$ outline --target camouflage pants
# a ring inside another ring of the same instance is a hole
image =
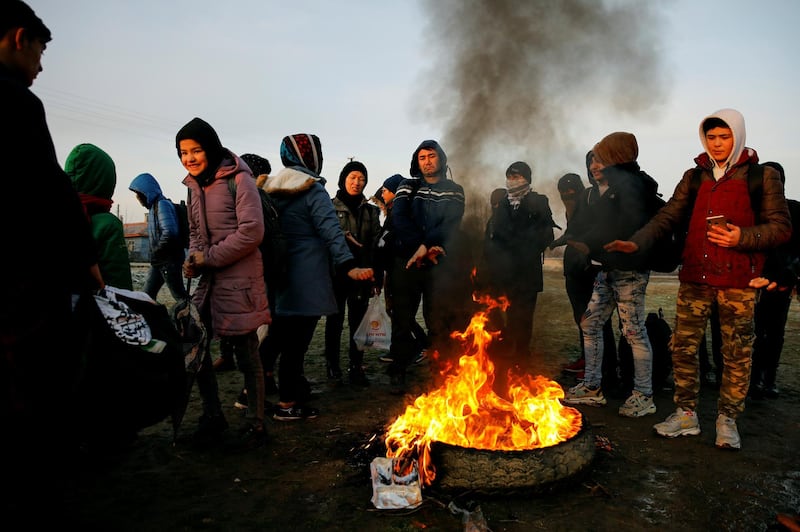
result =
[[[696,410],[700,388],[698,348],[704,334],[713,301],[718,303],[722,343],[721,347],[723,366],[718,405],[718,413],[734,418],[743,411],[749,386],[754,335],[753,319],[756,294],[756,289],[718,289],[704,285],[681,282],[677,298],[676,321],[672,338],[672,355],[675,386],[674,402],[680,408]]]

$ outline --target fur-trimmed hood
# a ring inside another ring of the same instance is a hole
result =
[[[287,196],[300,194],[309,190],[315,183],[319,183],[324,186],[326,182],[324,178],[316,175],[304,168],[297,166],[284,168],[274,175],[268,178],[262,187],[268,194],[283,195]]]

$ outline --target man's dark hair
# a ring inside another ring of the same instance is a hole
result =
[[[705,134],[710,130],[719,127],[726,128],[730,129],[730,126],[726,122],[721,119],[717,117],[711,117],[703,122],[703,133]]]
[[[0,3],[0,36],[4,35],[10,30],[14,28],[21,28],[25,29],[26,37],[31,40],[37,39],[44,43],[49,42],[52,38],[51,32],[45,25],[41,19],[37,16],[31,7],[21,0],[2,0]]]

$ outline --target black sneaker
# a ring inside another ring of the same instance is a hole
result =
[[[367,387],[370,384],[368,380],[362,367],[358,366],[349,368],[348,373],[348,380],[351,385]]]
[[[392,363],[394,360],[393,356],[391,356],[391,354],[387,352],[387,353],[383,354],[378,357],[378,360],[385,363]]]
[[[317,409],[306,406],[295,405],[290,407],[282,407],[276,404],[273,415],[273,419],[281,421],[294,421],[306,419],[312,419],[318,417],[319,413]]]
[[[241,410],[246,410],[248,407],[248,401],[247,390],[243,389],[234,403],[234,407]]]

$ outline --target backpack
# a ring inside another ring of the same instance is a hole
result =
[[[652,363],[652,384],[654,391],[663,389],[672,370],[672,362],[670,342],[672,334],[671,328],[664,318],[663,311],[660,307],[657,312],[649,312],[646,318],[645,325],[653,354]],[[617,349],[620,367],[620,376],[623,386],[632,389],[633,385],[634,366],[632,350],[624,335],[620,335]]]
[[[258,191],[261,202],[264,224],[264,235],[259,247],[262,257],[265,278],[268,286],[271,289],[284,283],[288,272],[288,255],[286,238],[281,229],[279,218],[279,211],[273,199],[266,191],[259,187]],[[236,197],[236,183],[234,177],[229,177],[228,182],[228,188],[234,198]]]
[[[188,214],[187,203],[184,201],[177,203],[170,201],[174,208],[178,226],[179,233],[178,242],[180,242],[181,249],[185,250],[189,248],[189,242],[190,238]],[[155,216],[158,217],[158,206],[159,202],[155,202]]]
[[[189,249],[189,244],[190,236],[188,214],[187,204],[184,200],[179,203],[172,202],[174,207],[179,229],[179,239],[182,249]]]
[[[688,216],[679,227],[674,228],[655,242],[649,251],[646,265],[649,270],[664,273],[671,273],[680,265],[687,234],[689,221]],[[750,164],[748,171],[748,188],[751,206],[757,221],[759,216],[763,191],[763,165],[755,164]],[[689,198],[687,212],[691,215],[696,197],[701,184],[702,168],[698,166],[694,170],[690,181]],[[646,207],[651,219],[666,203],[661,194],[657,192],[657,188],[648,193]]]

